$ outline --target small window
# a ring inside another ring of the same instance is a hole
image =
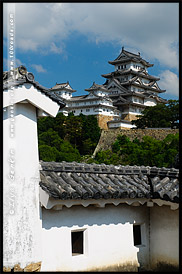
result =
[[[72,254],[73,256],[83,254],[83,231],[78,231],[74,232],[71,232],[71,236],[72,250]]]
[[[141,225],[133,225],[133,232],[134,244],[135,246],[140,245],[142,244],[141,237]]]

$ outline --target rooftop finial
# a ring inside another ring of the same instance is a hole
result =
[[[124,49],[124,45],[122,48],[122,52]]]
[[[138,52],[139,57],[140,56],[140,52]]]

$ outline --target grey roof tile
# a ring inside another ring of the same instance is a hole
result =
[[[139,166],[117,166],[101,164],[90,164],[71,162],[72,163],[63,162],[59,163],[53,162],[45,162],[41,161],[42,170],[40,171],[41,177],[40,187],[48,193],[50,197],[63,200],[68,199],[107,199],[111,198],[115,199],[120,198],[146,198],[161,199],[177,203],[179,202],[179,179],[178,181],[179,170],[175,169],[151,167]]]

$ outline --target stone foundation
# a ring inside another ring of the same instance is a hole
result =
[[[3,267],[3,272],[40,272],[41,266],[41,262],[37,262],[39,263],[32,263],[28,265],[24,268],[21,268],[19,264],[14,265],[14,267],[13,268],[7,267]]]
[[[124,120],[132,122],[130,121],[134,120],[137,120],[139,118],[135,116],[137,115],[133,114],[128,113],[128,114],[123,115],[122,118]]]
[[[113,120],[113,116],[99,115],[97,115],[97,119],[99,127],[102,129],[106,129],[107,130],[108,129],[107,122]]]
[[[179,129],[134,129],[129,129],[123,128],[125,129],[118,128],[116,129],[102,130],[99,142],[98,143],[93,155],[95,155],[98,151],[103,150],[111,149],[112,142],[113,144],[119,134],[124,135],[125,135],[130,138],[131,141],[136,138],[137,138],[141,141],[143,136],[150,136],[158,140],[162,140],[169,134],[175,134],[180,131],[179,130]]]

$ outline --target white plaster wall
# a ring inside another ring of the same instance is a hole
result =
[[[70,91],[66,91],[65,90],[61,91],[57,91],[56,93],[63,98],[67,99],[68,101],[71,97],[72,99],[72,93],[70,89]]]
[[[120,127],[129,128],[133,128],[137,126],[134,125],[120,122],[116,123],[109,122],[111,123],[108,123],[108,127],[111,128],[116,128]]]
[[[91,270],[95,268],[99,268],[126,263],[138,264],[138,261],[144,264],[148,264],[148,243],[146,239],[148,239],[148,208],[144,206],[134,207],[124,204],[119,206],[110,205],[106,205],[105,208],[99,208],[91,206],[85,208],[82,206],[76,206],[69,208],[63,207],[63,209],[59,211],[43,209],[42,213],[43,225],[42,235],[43,251],[43,259],[41,271],[72,271]],[[82,255],[72,256],[71,247],[71,230],[81,230],[84,229],[84,254]],[[146,223],[145,232],[146,236],[144,245],[137,247],[134,246],[133,239],[133,223]]]
[[[148,98],[144,99],[144,105],[149,106],[155,106],[157,104],[155,99],[151,98]]]
[[[75,110],[74,114],[76,116],[80,114],[81,113],[85,115],[95,115],[99,113],[100,114],[108,116],[113,116],[113,110],[110,110],[107,106],[102,108],[90,107],[88,105],[88,109],[90,109],[90,111],[86,111],[86,108],[80,108],[82,107],[75,109],[74,108],[73,106],[73,110]],[[103,110],[104,108],[105,110],[105,111]],[[108,108],[108,113],[107,111]],[[81,111],[82,109],[82,113]],[[118,116],[119,118],[119,115]]]
[[[151,265],[155,265],[159,262],[162,262],[171,264],[178,265],[179,255],[179,210],[171,210],[169,206],[159,206],[155,205],[155,206],[151,208],[150,227],[150,243],[151,261]]]
[[[37,262],[41,260],[40,238],[41,224],[39,213],[39,161],[38,152],[37,127],[36,108],[30,104],[26,103],[22,104],[17,104],[13,106],[14,116],[14,122],[10,120],[9,108],[5,108],[3,115],[3,215],[4,219],[3,236],[4,266],[14,266],[14,264],[19,263],[23,267],[32,262]],[[10,138],[10,127],[12,123],[14,126],[14,137]]]

